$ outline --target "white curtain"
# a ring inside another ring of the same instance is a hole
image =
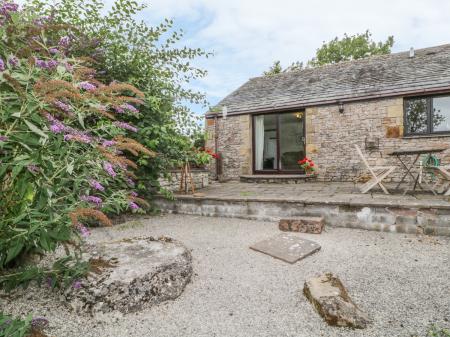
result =
[[[264,142],[264,116],[256,116],[255,119],[255,150],[254,148],[255,154],[255,169],[258,170],[262,170],[263,168],[263,164]]]

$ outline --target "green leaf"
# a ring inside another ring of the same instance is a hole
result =
[[[26,120],[23,121],[27,124],[27,125],[31,131],[39,135],[45,139],[48,139],[48,135],[46,134],[40,129],[36,126],[30,122]]]
[[[24,246],[24,243],[22,242],[15,242],[13,246],[8,249],[6,259],[4,263],[6,264],[14,259],[22,250]]]

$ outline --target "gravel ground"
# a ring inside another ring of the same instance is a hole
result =
[[[195,276],[179,298],[136,314],[95,318],[78,316],[55,304],[53,298],[36,294],[30,294],[1,302],[4,311],[19,314],[31,311],[38,316],[44,316],[50,320],[48,335],[58,337],[104,337],[149,336],[155,337],[272,336],[292,336],[301,337],[332,336],[365,337],[426,336],[426,327],[433,323],[446,327],[450,327],[450,243],[448,238],[435,238],[338,228],[332,228],[319,235],[298,234],[321,243],[322,250],[304,260],[291,265],[249,249],[249,245],[279,232],[276,223],[235,219],[201,217],[180,215],[167,215],[142,219],[142,225],[121,225],[110,228],[94,229],[90,241],[114,239],[137,236],[170,236],[183,242],[192,250]],[[335,272],[342,280],[354,301],[374,320],[366,330],[354,330],[327,326],[304,297],[302,291],[305,280],[327,271]]]

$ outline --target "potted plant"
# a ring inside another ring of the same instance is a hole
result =
[[[315,174],[316,169],[315,165],[313,161],[307,157],[302,158],[304,159],[298,161],[298,163],[303,170],[304,170],[307,175],[310,175]]]

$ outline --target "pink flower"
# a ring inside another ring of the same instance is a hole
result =
[[[112,177],[115,177],[117,175],[113,168],[112,164],[106,161],[103,163],[103,167],[106,172]]]
[[[80,83],[79,82],[79,86],[82,90],[83,89],[87,91],[91,91],[96,90],[96,86],[89,82],[85,81]]]
[[[138,130],[137,128],[125,122],[124,122],[117,121],[113,124],[123,129],[125,129],[133,132],[137,132]]]
[[[115,141],[107,140],[103,140],[102,145],[105,147],[110,147],[115,145],[116,143]]]
[[[136,197],[139,195],[134,191],[133,190],[130,194],[131,196]]]
[[[97,180],[93,179],[92,178],[89,182],[90,186],[95,189],[99,191],[104,191],[105,189]]]
[[[92,203],[96,205],[96,207],[101,207],[102,205],[102,199],[100,197],[85,195],[83,195],[79,198],[82,200],[87,202]]]
[[[130,201],[129,203],[129,207],[133,210],[139,209],[140,207],[134,202]]]

